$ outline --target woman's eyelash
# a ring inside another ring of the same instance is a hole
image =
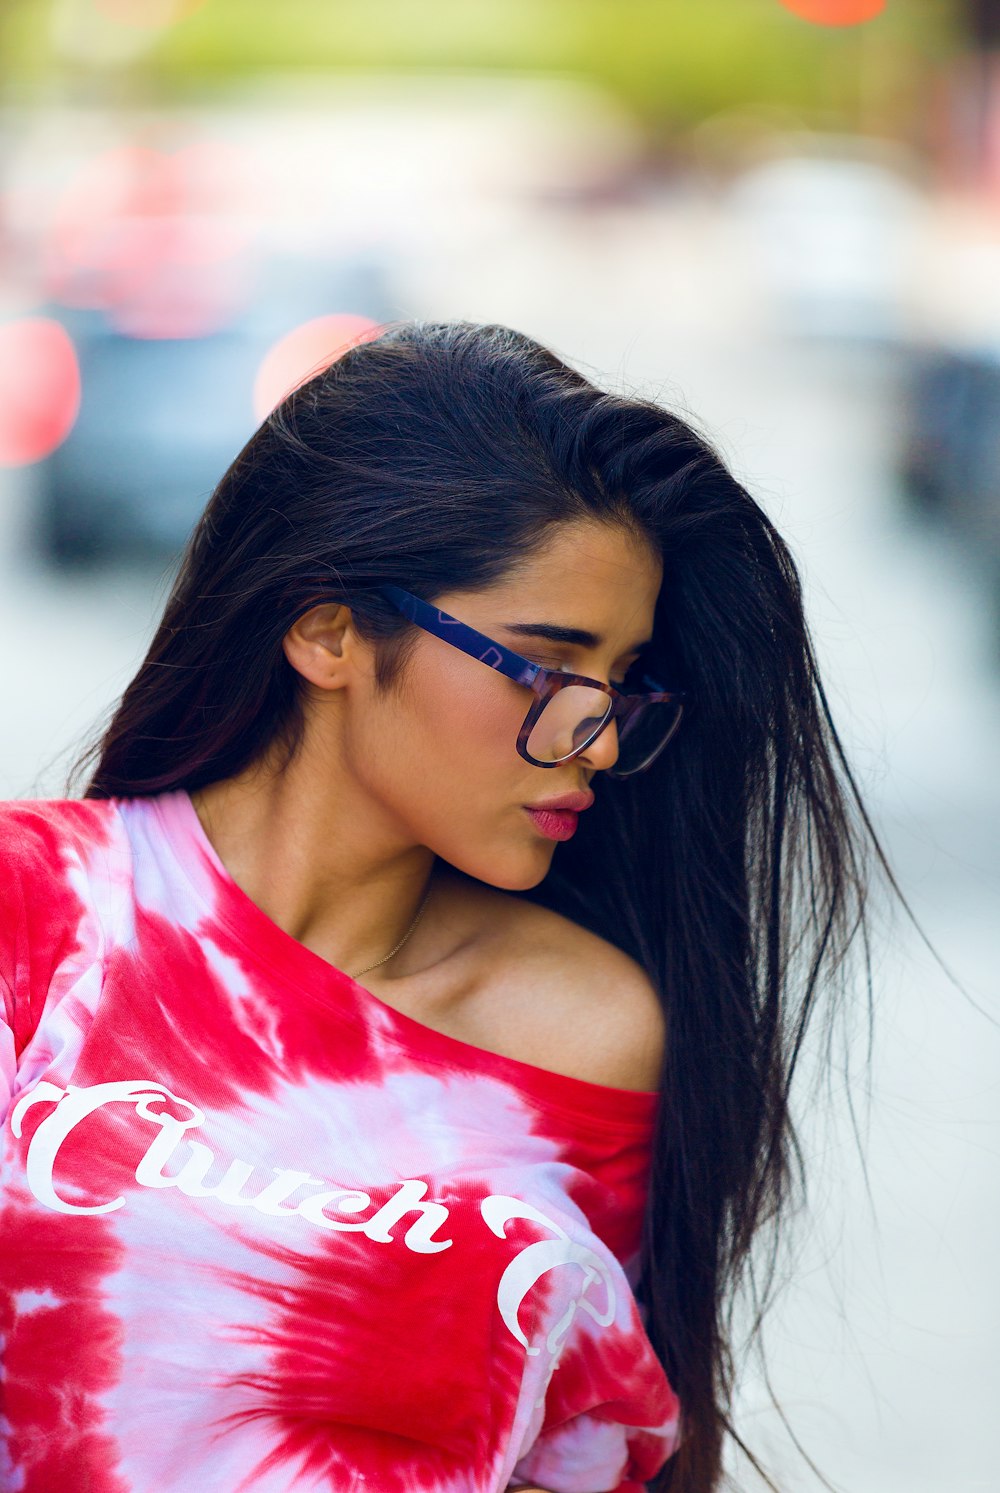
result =
[[[632,672],[643,664],[642,657],[635,659],[627,666],[621,678],[611,680],[612,684],[620,685],[625,683]],[[534,659],[530,661],[537,663],[541,667],[547,668],[559,672],[577,672],[574,670],[568,670],[562,663],[551,661],[547,662],[543,659]]]

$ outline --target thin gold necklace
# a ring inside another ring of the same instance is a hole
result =
[[[433,868],[425,895],[416,915],[403,937],[393,950],[382,959],[348,977],[356,980],[359,976],[388,961],[404,944],[415,928],[425,908],[430,895],[433,877]]]

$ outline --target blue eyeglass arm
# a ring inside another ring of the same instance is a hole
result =
[[[399,587],[387,583],[376,588],[417,624],[521,684],[530,685],[541,675],[559,672],[534,663],[457,619]],[[649,675],[643,675],[643,683],[649,692],[666,694],[670,700],[684,701],[689,698],[687,691],[664,691],[663,686]],[[611,686],[619,696],[631,693],[616,686]]]
[[[416,624],[520,684],[529,686],[541,675],[558,672],[536,664],[404,589],[386,582],[375,588]],[[643,681],[650,692],[664,693],[672,700],[684,701],[688,699],[688,691],[665,692],[659,682],[644,674]],[[630,693],[615,686],[611,686],[619,696]],[[328,582],[328,578],[316,576],[317,581]]]
[[[529,685],[542,673],[546,672],[542,666],[535,664],[438,608],[394,585],[384,584],[377,589],[396,605],[399,610],[425,629],[520,684]]]

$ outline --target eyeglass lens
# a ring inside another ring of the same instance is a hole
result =
[[[604,692],[577,685],[565,685],[549,699],[529,735],[526,744],[529,755],[540,763],[564,760],[589,742],[610,712],[611,700]],[[679,704],[662,702],[648,705],[634,713],[626,724],[617,722],[618,757],[613,769],[614,775],[623,775],[645,766],[669,740],[680,721],[681,709]]]

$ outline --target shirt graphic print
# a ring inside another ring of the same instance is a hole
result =
[[[576,1079],[478,1048],[400,1013],[283,931],[232,881],[183,789],[148,797],[0,803],[0,1493],[193,1493],[299,1493],[501,1493],[512,1482],[536,1482],[559,1493],[638,1493],[677,1447],[679,1403],[649,1342],[634,1291],[657,1096]]]

